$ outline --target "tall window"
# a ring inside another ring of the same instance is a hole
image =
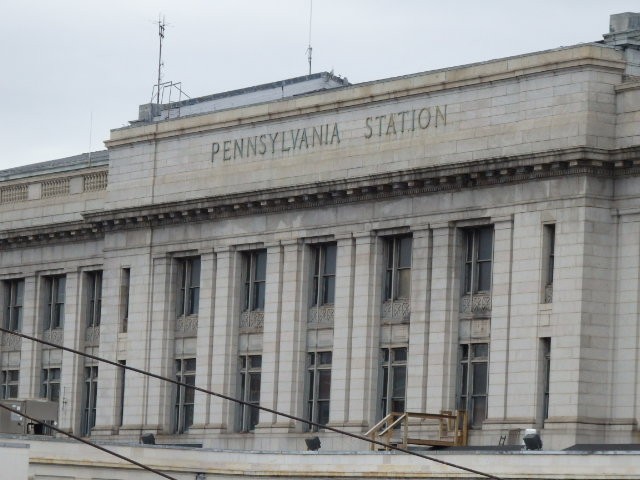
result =
[[[542,387],[541,391],[542,397],[542,419],[545,420],[549,417],[549,394],[551,357],[551,337],[541,338],[542,368]]]
[[[125,388],[125,382],[126,368],[118,368],[117,373],[117,389],[116,394],[117,408],[116,417],[118,421],[118,427],[123,425],[124,408]],[[126,360],[117,361],[119,365],[126,366]]]
[[[123,268],[121,273],[120,294],[120,316],[121,320],[120,327],[120,332],[125,334],[128,330],[129,305],[130,287],[130,268]]]
[[[82,407],[83,405],[81,428],[81,432],[83,436],[89,436],[93,427],[95,426],[96,416],[97,393],[98,381],[98,366],[87,366],[85,368],[83,400]]]
[[[200,257],[178,258],[178,281],[179,285],[177,293],[177,303],[176,301],[177,316],[183,316],[194,315],[198,313],[199,303],[200,273]]]
[[[491,288],[492,254],[493,252],[493,226],[470,229],[466,230],[466,248],[465,261],[464,292],[467,294],[482,293],[488,293]]]
[[[92,271],[86,273],[87,291],[87,311],[86,318],[88,327],[96,327],[100,325],[101,315],[102,278],[102,271]]]
[[[19,394],[19,370],[2,370],[0,373],[0,399],[13,399],[18,398]]]
[[[386,264],[384,288],[384,301],[392,300],[405,299],[410,299],[411,261],[412,239],[409,235],[408,236],[392,237],[386,239]]]
[[[181,385],[176,387],[174,415],[174,433],[185,433],[193,423],[194,413],[195,393],[194,389]],[[189,358],[185,359],[175,359],[176,380],[190,386],[195,386],[196,364],[196,358]]]
[[[257,250],[259,251],[247,252],[244,255],[244,270],[243,274],[244,288],[244,292],[243,311],[264,310],[266,279],[266,266],[267,254],[266,250]]]
[[[260,400],[261,374],[262,359],[261,355],[242,355],[240,358],[240,399],[248,404],[239,404],[239,430],[243,432],[253,431],[259,420],[259,409],[254,407],[259,405]]]
[[[334,303],[335,293],[336,257],[337,244],[322,244],[314,246],[313,287],[311,302],[311,306],[320,306]]]
[[[402,413],[405,411],[407,364],[407,347],[400,347],[398,348],[381,348],[381,413],[383,417],[391,413]]]
[[[544,283],[544,303],[552,303],[553,299],[553,285],[554,267],[555,245],[555,224],[548,224],[544,225],[543,236],[543,247],[544,263],[543,267]]]
[[[54,329],[62,327],[64,318],[66,276],[51,276],[49,277],[44,277],[44,286],[46,310],[43,325],[44,330]]]
[[[43,368],[41,375],[41,382],[40,397],[55,402],[59,401],[60,391],[61,368]]]
[[[13,331],[18,331],[21,329],[22,321],[22,315],[24,292],[24,279],[18,279],[16,280],[9,280],[4,282],[5,294],[5,318],[4,325],[6,329]]]
[[[321,352],[309,352],[307,355],[307,415],[307,419],[321,425],[326,425],[329,421],[332,354],[331,350]],[[311,429],[315,431],[318,427],[312,426]]]
[[[488,369],[489,344],[485,343],[460,344],[460,360],[459,409],[467,410],[469,414],[469,420],[472,427],[480,427],[487,416]]]

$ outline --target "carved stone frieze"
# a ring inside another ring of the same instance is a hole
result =
[[[328,326],[333,325],[334,321],[334,305],[323,305],[321,306],[315,306],[310,308],[308,314],[308,323],[312,325],[324,326]]]
[[[45,330],[43,333],[43,340],[59,345],[62,345],[64,340],[64,334],[63,329],[57,328],[52,330]]]
[[[409,300],[403,299],[399,300],[388,300],[382,304],[382,310],[381,314],[383,322],[390,323],[398,323],[409,322],[410,318],[410,305]]]
[[[475,294],[462,296],[460,304],[460,312],[466,314],[481,314],[485,315],[491,313],[491,295],[487,293],[488,294]]]
[[[85,333],[85,346],[98,346],[100,339],[100,326],[91,326],[86,328]]]
[[[195,315],[191,315],[189,316],[181,316],[176,319],[175,330],[176,337],[196,337],[198,328],[198,317]]]
[[[240,328],[246,330],[259,331],[263,331],[264,321],[264,312],[255,310],[253,311],[247,311],[249,310],[241,312],[240,323]]]
[[[21,337],[7,333],[2,332],[1,337],[1,346],[3,351],[19,351],[21,348]]]

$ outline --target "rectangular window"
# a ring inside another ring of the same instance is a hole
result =
[[[549,417],[549,395],[550,377],[551,357],[550,359],[551,351],[551,337],[541,338],[542,368],[542,419],[545,420]]]
[[[259,405],[260,401],[261,373],[262,359],[261,355],[244,355],[240,357],[240,399],[248,403],[244,404],[239,404],[239,431],[244,432],[253,431],[259,420],[259,409],[254,407]]]
[[[130,268],[122,268],[121,274],[120,293],[120,316],[121,320],[120,327],[120,332],[125,334],[128,330],[129,305],[130,287]]]
[[[384,301],[403,299],[410,299],[412,247],[412,238],[409,236],[401,236],[399,237],[391,237],[386,239],[386,264],[384,288]]]
[[[243,255],[244,261],[243,281],[244,285],[243,306],[243,311],[264,311],[266,279],[266,268],[267,254],[266,250],[257,250],[259,251],[247,252]]]
[[[469,344],[460,344],[460,350],[459,395],[458,408],[468,412],[470,425],[473,427],[480,427],[487,416],[488,371],[488,366],[489,344],[485,343],[473,343]]]
[[[336,254],[337,250],[337,245],[332,243],[328,244],[315,245],[313,248],[313,289],[311,301],[311,306],[317,306],[334,304],[335,294]]]
[[[407,347],[401,347],[397,348],[381,348],[381,416],[383,417],[391,413],[401,413],[405,412],[406,387],[407,369]]]
[[[4,282],[5,294],[5,318],[4,325],[6,329],[13,331],[20,331],[22,324],[22,317],[24,293],[24,279],[17,279],[15,280],[8,280]]]
[[[200,268],[201,264],[200,257],[178,258],[178,286],[176,306],[178,317],[182,316],[195,315],[198,313],[199,303],[200,274]]]
[[[176,390],[174,416],[174,433],[185,433],[193,423],[195,398],[195,390],[184,385],[176,386]],[[190,386],[195,386],[196,366],[196,358],[188,358],[186,359],[175,359],[176,380]]]
[[[543,247],[544,263],[543,267],[544,287],[544,296],[543,303],[552,303],[553,297],[554,258],[555,252],[555,224],[544,225],[543,236]]]
[[[55,402],[59,401],[60,393],[60,388],[61,368],[43,368],[41,375],[41,382],[40,397]]]
[[[92,271],[86,273],[86,298],[87,304],[86,323],[87,327],[96,327],[100,325],[101,315],[102,278],[102,271]]]
[[[118,368],[117,373],[117,389],[116,394],[117,406],[116,417],[118,422],[118,426],[122,426],[123,424],[124,405],[125,391],[125,382],[126,368]],[[122,360],[117,362],[119,365],[126,366],[126,361]]]
[[[98,366],[90,366],[83,369],[85,370],[83,400],[82,406],[83,406],[81,426],[81,432],[82,436],[89,436],[93,427],[95,426],[96,416],[97,393],[98,381]]]
[[[47,330],[59,328],[63,327],[64,317],[65,296],[66,276],[50,276],[44,278],[45,312],[45,316],[43,320],[43,329]]]
[[[307,419],[315,423],[322,425],[326,425],[329,421],[332,354],[331,350],[321,352],[309,352],[307,355]],[[311,430],[315,431],[319,428],[312,425]]]
[[[1,383],[0,388],[0,399],[13,399],[18,398],[19,394],[19,370],[2,370],[0,373],[0,379]]]
[[[465,231],[466,236],[465,255],[464,290],[465,294],[486,293],[490,292],[491,286],[492,259],[493,249],[493,226],[470,229]]]

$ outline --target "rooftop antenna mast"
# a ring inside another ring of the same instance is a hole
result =
[[[311,75],[312,71],[312,53],[311,38],[312,16],[312,8],[313,0],[310,0],[310,10],[309,31],[309,38],[308,47],[306,52],[308,57],[309,71],[309,75]]]
[[[157,94],[157,104],[160,104],[160,89],[162,77],[162,69],[163,65],[162,58],[162,46],[164,37],[165,25],[165,20],[164,16],[160,17],[159,15],[158,25],[159,29],[158,34],[159,32],[159,50],[158,71]]]

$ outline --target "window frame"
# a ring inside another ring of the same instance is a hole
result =
[[[99,327],[101,322],[102,289],[103,274],[102,270],[85,271],[86,291],[86,327],[90,328],[95,327]]]
[[[60,275],[48,275],[43,277],[45,292],[44,303],[45,301],[45,315],[43,321],[43,330],[46,331],[64,328],[65,305],[66,299],[66,274]]]
[[[403,301],[410,300],[411,296],[411,279],[413,240],[412,235],[406,234],[385,237],[385,258],[383,290],[383,302],[396,301]],[[409,252],[404,252],[402,248],[407,248]],[[408,265],[403,262],[408,258]],[[402,292],[406,289],[406,293]]]
[[[464,250],[463,265],[464,263],[462,290],[463,295],[490,294],[492,288],[493,272],[494,242],[494,225],[484,225],[481,226],[464,229]],[[480,257],[482,248],[483,233],[490,232],[490,239],[489,258]],[[487,281],[488,285],[483,289],[481,270],[488,265]]]
[[[313,255],[311,295],[310,307],[319,307],[327,305],[333,305],[335,302],[335,286],[336,274],[337,252],[337,243],[333,242],[316,244],[312,246]]]
[[[199,299],[201,276],[201,256],[190,256],[188,257],[182,257],[177,259],[177,263],[178,279],[176,291],[176,317],[183,317],[197,315],[199,308]]]
[[[380,348],[380,378],[379,401],[380,419],[392,413],[403,413],[406,409],[407,393],[408,363],[408,346],[386,346]],[[396,389],[396,379],[401,378],[397,375],[400,370],[404,370],[404,390],[402,396],[395,395]],[[403,402],[402,412],[397,412],[394,407],[397,402]],[[404,352],[404,359],[397,359],[396,353]]]
[[[243,252],[243,274],[242,276],[243,288],[242,312],[258,311],[264,311],[266,295],[266,285],[267,253],[267,249],[262,249]]]
[[[193,424],[195,408],[195,389],[182,385],[175,385],[174,396],[173,432],[179,434],[186,433]],[[175,374],[176,381],[186,384],[195,386],[197,363],[196,357],[186,357],[184,358],[176,358],[174,362]]]
[[[61,374],[61,367],[43,367],[41,371],[40,397],[54,402],[59,402],[60,396]],[[52,395],[54,391],[58,391],[56,395]],[[55,384],[58,388],[52,388]]]
[[[459,344],[458,381],[457,397],[458,409],[465,410],[468,412],[468,423],[471,428],[481,428],[482,424],[487,417],[488,409],[489,373],[489,368],[490,344],[487,342],[480,341],[476,342],[468,342]],[[484,384],[484,392],[477,391],[475,379],[477,374],[476,366],[484,366],[486,380]],[[481,418],[476,417],[476,403],[479,399],[483,399],[484,406]],[[475,355],[475,349],[478,346],[486,346],[486,355]]]
[[[7,368],[0,370],[0,399],[6,400],[9,399],[15,399],[19,398],[20,369]]]
[[[84,437],[90,436],[92,428],[95,427],[96,419],[97,402],[98,380],[98,365],[85,365],[84,370],[84,384],[82,408],[81,433]]]
[[[12,279],[4,281],[5,295],[5,315],[4,328],[11,331],[20,332],[22,327],[22,321],[24,301],[24,295],[25,281],[23,277],[18,279]]]
[[[306,401],[306,419],[317,424],[324,425],[328,425],[330,418],[330,408],[331,384],[333,352],[330,350],[316,350],[307,352],[307,378],[306,382],[307,386]],[[324,379],[325,382],[328,373],[328,387],[326,395],[320,396]],[[309,425],[309,431],[318,431],[319,427],[315,425]]]
[[[239,369],[238,383],[239,397],[244,403],[238,404],[238,432],[245,433],[253,432],[256,426],[259,422],[260,410],[254,407],[260,405],[262,366],[262,354],[243,354],[239,356]],[[257,390],[254,388],[257,382]],[[252,382],[257,379],[256,383]]]

